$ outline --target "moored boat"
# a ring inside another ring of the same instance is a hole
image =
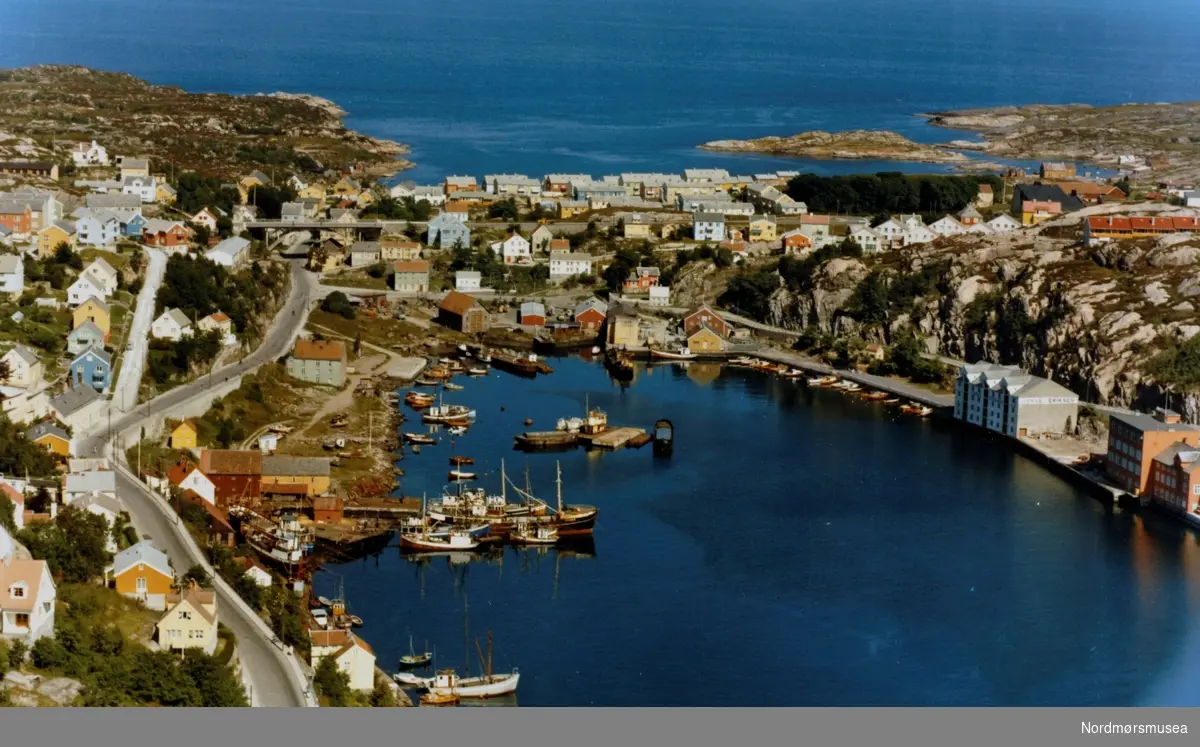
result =
[[[418,444],[431,445],[436,444],[436,439],[432,436],[428,434],[412,433],[407,432],[403,434],[403,438],[406,443],[413,444]]]
[[[558,530],[553,526],[526,521],[517,522],[510,532],[509,539],[516,544],[537,545],[551,545],[558,542]]]
[[[425,692],[419,699],[420,706],[425,707],[450,707],[458,705],[460,701],[459,696],[452,693],[439,693]]]
[[[826,387],[832,387],[839,381],[838,377],[833,375],[827,375],[820,378],[817,382],[819,386]]]
[[[489,372],[487,368],[479,367],[469,367],[466,373],[470,376],[486,376]]]
[[[677,351],[672,351],[654,348],[650,349],[651,358],[655,359],[676,360],[688,360],[696,358],[696,354],[692,352],[685,347],[680,347]]]
[[[448,381],[443,386],[444,389],[448,391],[462,391],[465,387],[461,385],[453,383]]]
[[[414,551],[431,551],[438,552],[475,550],[480,544],[480,540],[464,529],[453,528],[444,536],[426,532],[409,534],[401,533],[400,542],[402,548]]]
[[[448,479],[451,481],[467,481],[476,479],[477,473],[456,468],[449,471],[448,474]]]
[[[907,414],[916,415],[920,417],[926,417],[932,414],[933,410],[931,407],[913,403],[901,405],[900,411]]]
[[[470,457],[454,455],[449,458],[449,463],[454,466],[469,465],[473,465],[476,461]]]
[[[399,666],[403,669],[410,669],[419,668],[427,666],[432,662],[433,656],[432,652],[426,650],[419,654],[414,650],[411,634],[410,637],[410,652],[406,655],[402,655],[399,660]]]

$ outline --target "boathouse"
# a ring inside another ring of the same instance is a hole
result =
[[[487,313],[478,300],[466,294],[456,291],[449,291],[439,306],[437,321],[447,327],[468,334],[477,334],[486,331],[487,323]]]
[[[702,324],[687,336],[688,348],[690,352],[698,354],[723,352],[725,348],[725,340],[716,332],[706,324]]]
[[[525,302],[520,305],[519,312],[519,324],[529,326],[545,326],[546,322],[546,310],[543,304],[536,302]]]
[[[732,331],[730,326],[719,313],[706,303],[704,303],[684,316],[682,323],[684,334],[689,338],[704,325],[721,338],[728,338]]]
[[[575,308],[574,319],[582,330],[597,331],[603,326],[609,306],[603,301],[595,297],[591,297],[582,302]]]

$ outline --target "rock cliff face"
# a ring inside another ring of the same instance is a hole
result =
[[[773,136],[749,140],[724,140],[708,142],[698,147],[702,149],[727,152],[762,153],[832,159],[863,159],[939,163],[960,163],[968,160],[966,156],[949,150],[917,143],[895,132],[866,130],[854,130],[842,132],[811,131],[785,137]]]
[[[796,330],[811,326],[835,336],[854,335],[886,342],[908,327],[915,330],[928,352],[962,360],[993,359],[1017,364],[1068,385],[1089,400],[1110,404],[1146,406],[1165,402],[1165,392],[1143,372],[1144,364],[1168,341],[1185,342],[1200,331],[1200,316],[1195,309],[1200,290],[1200,238],[1168,237],[1084,248],[1061,221],[1058,226],[1004,236],[965,236],[945,239],[859,260],[838,258],[819,265],[805,291],[783,285],[770,299],[768,323]],[[889,308],[887,322],[864,327],[847,306],[858,284],[873,271],[891,283],[925,270],[941,274],[941,287],[949,292],[934,291]],[[1188,414],[1193,422],[1200,416],[1200,395],[1173,394],[1169,406]]]

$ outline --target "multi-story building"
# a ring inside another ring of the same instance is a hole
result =
[[[341,387],[345,382],[347,362],[347,353],[345,343],[338,341],[297,340],[293,354],[288,358],[286,367],[288,374],[294,378],[307,382]]]
[[[960,370],[955,389],[955,418],[965,421],[1011,437],[1037,436],[1046,433],[1069,433],[1074,432],[1078,416],[1078,396],[1064,387],[1048,379],[1030,375],[1015,366],[1004,366],[982,361],[974,364],[964,364]]]
[[[1177,441],[1155,456],[1152,462],[1148,490],[1151,499],[1174,512],[1182,514],[1196,514],[1200,498],[1200,448],[1184,441]]]
[[[1164,453],[1173,444],[1181,442],[1193,446],[1200,446],[1200,426],[1182,423],[1179,414],[1159,407],[1152,415],[1133,413],[1115,413],[1110,416],[1108,448],[1106,456],[1106,473],[1110,479],[1133,495],[1142,495],[1147,493],[1155,458]]]
[[[693,238],[698,241],[714,241],[719,242],[725,240],[725,218],[723,214],[698,212],[693,215]]]

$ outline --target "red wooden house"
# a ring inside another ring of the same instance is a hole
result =
[[[599,331],[603,325],[607,315],[607,304],[597,298],[593,297],[584,301],[575,308],[574,319],[579,325],[582,330]]]
[[[683,317],[683,328],[685,337],[689,337],[700,328],[705,326],[723,338],[727,338],[732,334],[732,329],[718,313],[707,304],[702,304]]]
[[[201,456],[199,469],[215,486],[215,499],[218,508],[225,510],[231,505],[248,498],[257,498],[261,495],[262,457],[261,452],[246,450],[222,450],[206,449]]]

